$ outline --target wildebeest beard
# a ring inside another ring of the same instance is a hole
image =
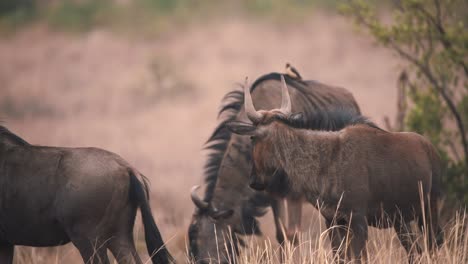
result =
[[[289,194],[290,187],[289,180],[284,170],[280,168],[275,168],[277,169],[272,169],[266,172],[267,176],[269,180],[263,187],[258,190],[261,191],[265,191],[268,193],[277,197],[283,198]],[[254,182],[257,177],[257,173],[254,164],[251,173],[251,177]]]

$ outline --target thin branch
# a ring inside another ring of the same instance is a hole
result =
[[[398,109],[397,118],[396,123],[398,131],[403,131],[404,127],[404,122],[406,117],[407,111],[407,91],[408,81],[409,83],[408,77],[406,71],[403,71],[400,75],[400,77],[398,81],[398,103],[397,101]]]
[[[389,131],[396,131],[392,125],[391,126],[390,118],[388,116],[384,116],[384,119],[385,129]]]
[[[437,21],[441,21],[442,20],[441,15],[442,17],[441,13],[441,9],[439,0],[434,0],[434,4],[436,8],[436,17]]]

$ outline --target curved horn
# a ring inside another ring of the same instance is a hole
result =
[[[263,116],[255,110],[251,96],[250,91],[250,87],[248,84],[248,79],[246,76],[244,86],[244,107],[248,118],[255,124],[259,122],[262,118]]]
[[[291,102],[290,98],[289,93],[286,82],[285,83],[284,75],[281,75],[282,89],[282,102],[280,111],[284,114],[287,115],[291,114]]]
[[[198,208],[202,209],[206,209],[209,207],[209,203],[200,199],[196,193],[200,186],[198,185],[191,187],[191,198],[193,202]]]

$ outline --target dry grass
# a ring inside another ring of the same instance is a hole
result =
[[[332,253],[329,244],[328,234],[329,230],[321,228],[319,234],[307,233],[301,236],[301,244],[297,247],[287,247],[283,249],[266,240],[260,245],[247,248],[241,254],[240,263],[334,263],[337,259]],[[446,239],[446,243],[437,251],[432,255],[427,251],[427,247],[423,246],[424,251],[422,255],[417,259],[416,263],[467,263],[468,259],[467,246],[468,248],[468,233],[466,229],[466,216],[456,219],[454,223],[445,228]],[[406,253],[401,246],[395,232],[388,230],[371,229],[370,239],[367,244],[368,255],[366,259],[367,263],[383,264],[392,263],[403,263],[407,262],[407,258]],[[419,235],[419,244],[423,243],[423,235]]]
[[[321,221],[316,221],[316,226],[301,234],[299,247],[287,245],[282,247],[268,238],[251,237],[246,239],[248,246],[242,249],[239,258],[228,262],[241,264],[254,263],[317,263],[321,264],[334,263],[338,260],[332,253],[328,236],[330,229],[326,229]],[[444,229],[445,241],[441,248],[432,254],[428,251],[423,234],[418,234],[418,243],[424,251],[416,260],[415,264],[449,263],[453,264],[468,263],[468,240],[467,215],[463,214],[455,217]],[[390,229],[382,229],[370,228],[370,237],[367,244],[368,253],[366,262],[372,264],[407,263],[407,254],[400,244],[395,232]],[[42,249],[26,247],[19,247],[15,256],[15,263],[29,263],[33,264],[46,263],[68,263],[72,256],[77,252],[69,245],[61,248]],[[193,263],[186,256],[179,259],[179,262]],[[147,255],[143,263],[151,263]],[[111,263],[117,263],[112,259]],[[78,264],[79,259],[75,259]]]

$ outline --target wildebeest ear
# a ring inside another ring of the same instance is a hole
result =
[[[235,212],[231,209],[227,209],[229,210],[224,210],[220,211],[216,210],[212,213],[211,217],[216,220],[229,218]]]
[[[255,131],[256,127],[253,124],[236,121],[229,121],[231,122],[227,122],[226,125],[227,129],[231,131],[233,133],[241,135],[253,135]]]
[[[301,112],[297,113],[295,113],[290,115],[289,118],[290,121],[295,122],[299,122],[303,120],[304,118],[304,114]]]

